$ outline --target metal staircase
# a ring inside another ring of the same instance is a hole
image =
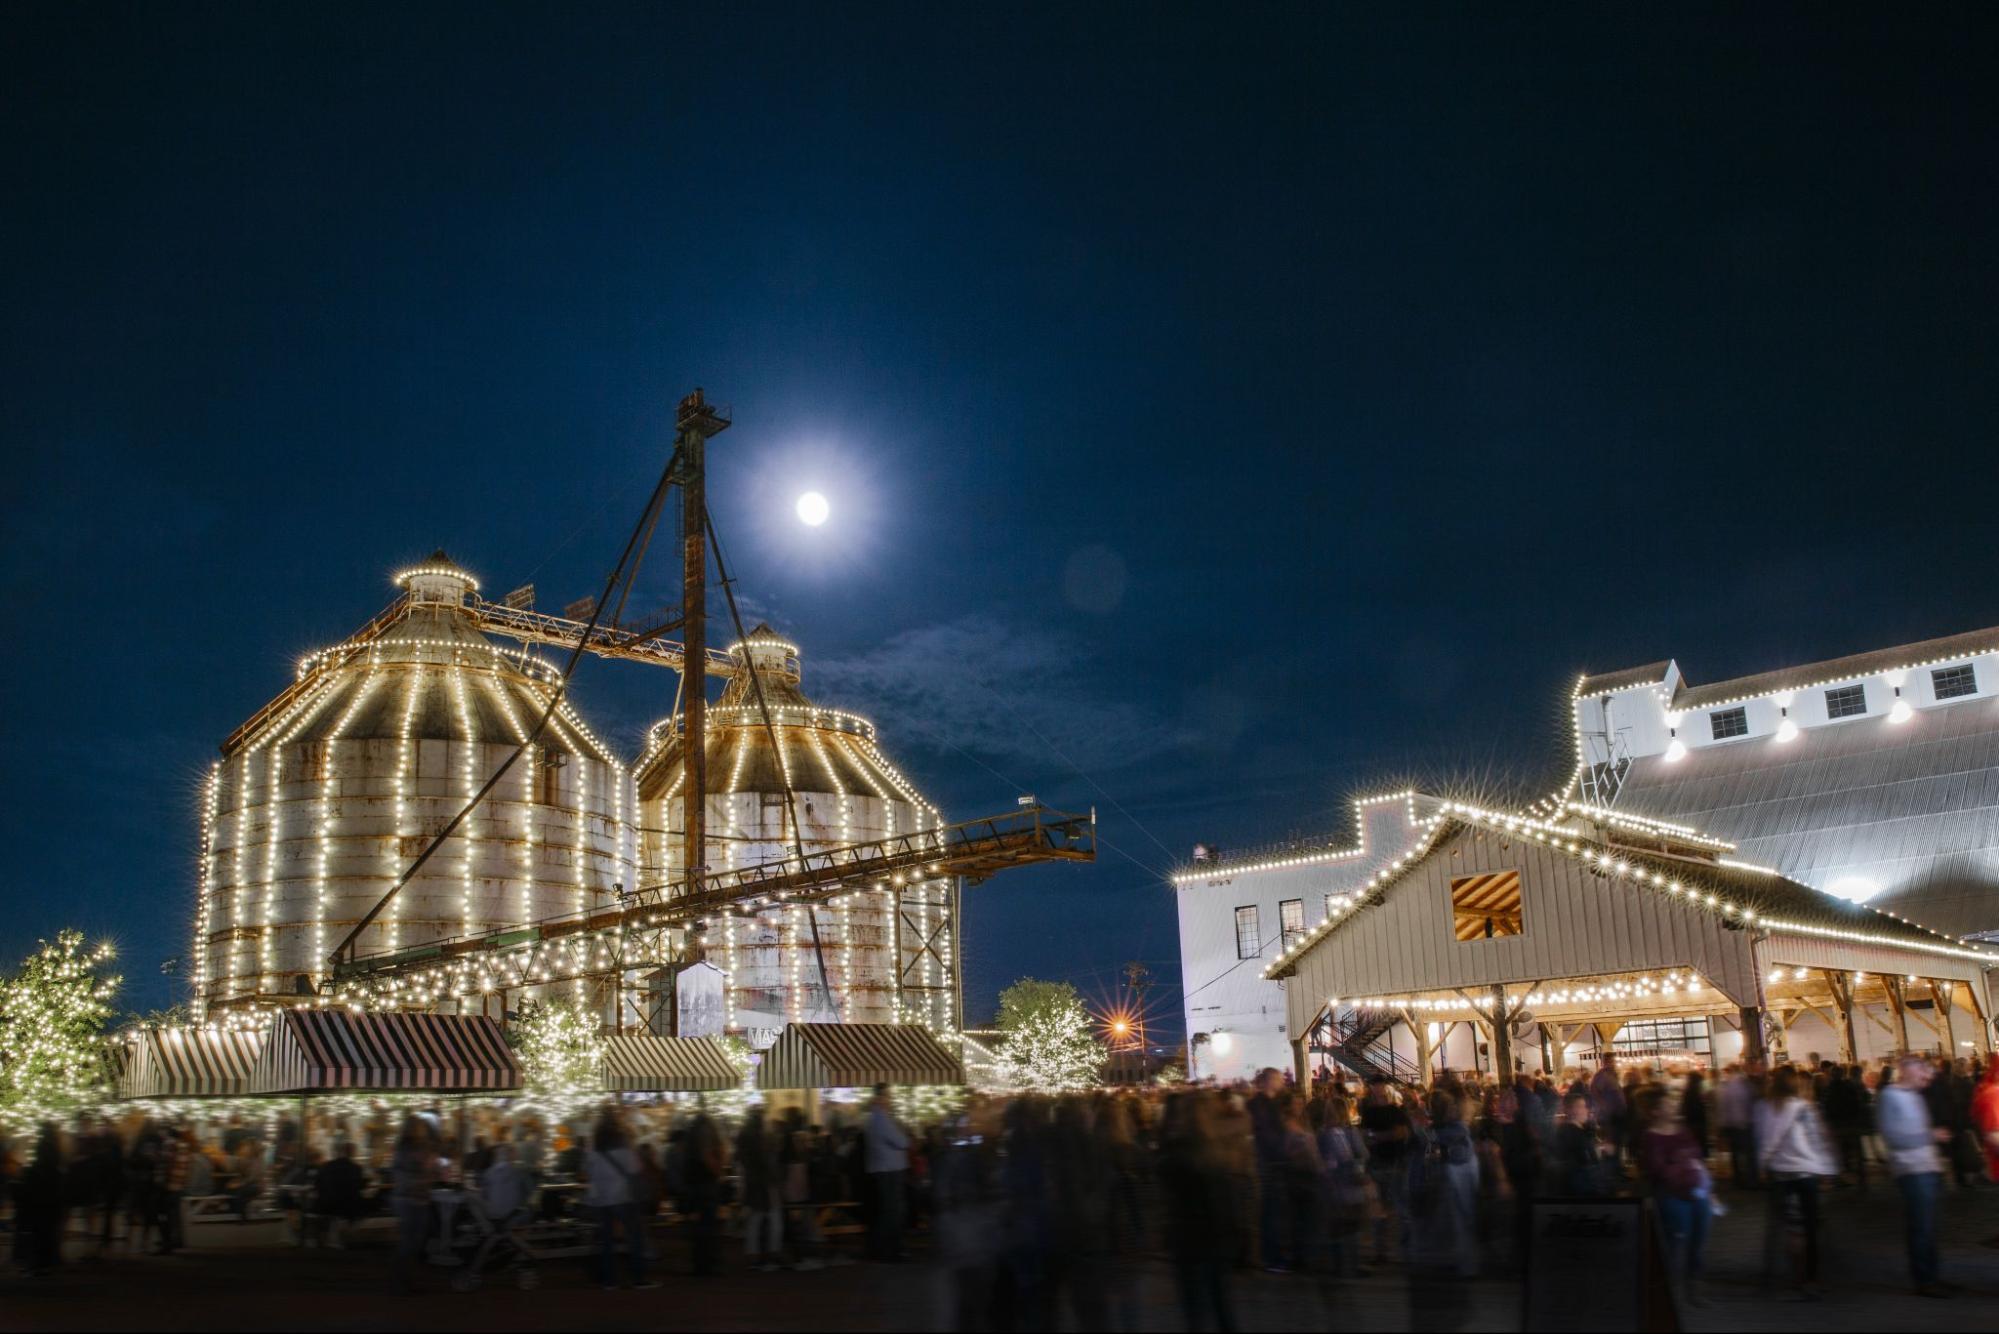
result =
[[[1348,1008],[1339,1013],[1326,1015],[1312,1033],[1311,1050],[1325,1054],[1364,1079],[1378,1076],[1402,1083],[1420,1083],[1420,1073],[1415,1062],[1395,1051],[1382,1041],[1401,1017],[1397,1012],[1386,1010],[1360,1010]]]

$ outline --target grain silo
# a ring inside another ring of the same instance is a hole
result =
[[[941,828],[939,812],[880,750],[874,724],[858,715],[813,704],[801,691],[800,650],[761,624],[728,652],[741,668],[754,662],[770,715],[768,728],[748,670],[738,670],[707,713],[705,826],[708,869],[714,873],[790,857],[800,842],[806,854]],[[961,1023],[956,879],[911,877],[855,889],[814,910],[793,903],[768,906],[749,914],[721,914],[706,924],[707,956],[727,972],[726,1027],[759,1043],[789,1021],[919,1022],[954,1031]],[[641,809],[641,883],[677,887],[683,868],[683,741],[679,714],[651,728],[644,755],[634,769]],[[788,778],[797,814],[796,842],[784,790]]]
[[[479,631],[471,608],[477,581],[440,553],[395,577],[405,594],[357,635],[301,662],[295,682],[226,741],[206,793],[199,893],[191,968],[197,1010],[291,999],[318,985],[329,954],[532,730],[552,695],[558,673],[529,649],[501,648]],[[356,947],[362,956],[601,906],[635,881],[632,815],[637,801],[625,768],[564,701],[534,746],[363,934]]]

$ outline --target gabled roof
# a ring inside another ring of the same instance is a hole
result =
[[[1550,822],[1519,814],[1489,811],[1460,802],[1445,802],[1431,818],[1430,834],[1415,850],[1393,862],[1345,903],[1334,902],[1326,920],[1264,970],[1266,979],[1290,977],[1307,950],[1355,916],[1354,909],[1383,897],[1447,838],[1465,828],[1482,828],[1543,844],[1549,851],[1586,865],[1593,873],[1626,882],[1633,892],[1666,894],[1680,903],[1702,907],[1742,926],[1914,949],[1999,966],[1999,950],[1976,948],[1899,916],[1821,892],[1767,868],[1722,859],[1710,860],[1645,854],[1597,839],[1580,821]]]

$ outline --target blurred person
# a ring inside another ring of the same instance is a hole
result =
[[[683,1183],[679,1208],[690,1216],[690,1243],[692,1271],[696,1277],[712,1277],[720,1273],[721,1254],[719,1213],[722,1201],[722,1183],[727,1164],[722,1136],[704,1106],[687,1126],[681,1149]]]
[[[1355,1277],[1358,1272],[1356,1257],[1357,1234],[1368,1207],[1370,1185],[1366,1173],[1366,1149],[1357,1131],[1353,1128],[1351,1108],[1344,1092],[1313,1100],[1310,1111],[1322,1173],[1321,1210],[1326,1257],[1325,1272],[1336,1278]]]
[[[599,1113],[582,1165],[587,1184],[585,1203],[595,1215],[599,1243],[596,1260],[596,1275],[600,1288],[615,1289],[617,1240],[622,1236],[630,1285],[633,1289],[650,1289],[660,1286],[647,1278],[645,1263],[647,1244],[639,1211],[639,1163],[614,1109],[607,1107]]]
[[[1556,1128],[1552,1158],[1554,1187],[1560,1194],[1582,1198],[1603,1198],[1611,1193],[1604,1148],[1594,1121],[1592,1102],[1587,1093],[1571,1089],[1563,1105],[1563,1119]]]
[[[873,1211],[869,1236],[869,1257],[879,1262],[897,1262],[904,1258],[902,1232],[910,1139],[896,1118],[888,1084],[879,1082],[875,1087],[866,1130],[866,1168]]]
[[[1306,1120],[1303,1098],[1294,1090],[1284,1090],[1278,1098],[1283,1159],[1281,1171],[1284,1211],[1284,1268],[1302,1272],[1312,1267],[1317,1240],[1325,1223],[1319,1207],[1323,1170],[1316,1138]]]
[[[1687,1073],[1680,1095],[1680,1121],[1693,1140],[1703,1161],[1707,1158],[1712,1150],[1713,1144],[1709,1127],[1708,1088],[1706,1074],[1696,1066]]]
[[[359,1221],[364,1211],[364,1173],[354,1158],[354,1143],[350,1140],[342,1140],[336,1146],[334,1155],[318,1167],[313,1180],[313,1212],[325,1219],[325,1244],[335,1249],[344,1248],[346,1231]]]
[[[1428,1104],[1428,1130],[1408,1151],[1405,1196],[1407,1223],[1408,1298],[1413,1329],[1454,1329],[1462,1324],[1469,1308],[1469,1282],[1479,1270],[1478,1236],[1479,1162],[1457,1089],[1447,1087],[1432,1092]]]
[[[1742,1064],[1731,1064],[1717,1093],[1717,1111],[1723,1137],[1729,1148],[1732,1184],[1738,1189],[1754,1189],[1761,1183],[1757,1163],[1754,1121],[1758,1090]]]
[[[1754,1125],[1761,1170],[1771,1189],[1766,1214],[1764,1284],[1771,1285],[1780,1269],[1786,1225],[1794,1227],[1801,1237],[1802,1261],[1794,1270],[1799,1295],[1812,1300],[1822,1295],[1819,1278],[1820,1179],[1836,1175],[1838,1168],[1818,1109],[1804,1093],[1808,1085],[1793,1066],[1783,1064],[1770,1074],[1768,1096],[1756,1107]]]
[[[434,1132],[429,1122],[413,1112],[406,1114],[392,1152],[391,1167],[394,1214],[397,1220],[397,1242],[393,1274],[395,1290],[406,1293],[413,1290],[415,1276],[422,1261],[431,1223],[431,1194],[438,1177],[438,1157]]]
[[[1237,1183],[1220,1145],[1216,1120],[1216,1094],[1196,1090],[1172,1095],[1167,1104],[1161,1130],[1158,1174],[1163,1197],[1166,1247],[1173,1269],[1187,1330],[1200,1331],[1210,1328],[1230,1334],[1236,1329],[1228,1276],[1239,1245]]]
[[[1047,1145],[1048,1245],[1041,1266],[1045,1276],[1039,1308],[1025,1311],[1030,1328],[1056,1328],[1060,1308],[1066,1305],[1077,1329],[1095,1330],[1109,1327],[1106,1281],[1115,1202],[1111,1166],[1090,1131],[1084,1100],[1073,1095],[1058,1099],[1044,1137]]]
[[[1647,1127],[1640,1135],[1638,1158],[1641,1173],[1650,1188],[1657,1215],[1668,1242],[1672,1278],[1695,1305],[1704,1305],[1706,1298],[1701,1282],[1704,1271],[1704,1252],[1712,1215],[1712,1184],[1699,1143],[1682,1118],[1675,1116],[1671,1101],[1660,1096],[1651,1108]]]
[[[1415,1131],[1408,1110],[1395,1099],[1385,1076],[1370,1076],[1360,1113],[1360,1124],[1366,1144],[1367,1170],[1375,1191],[1378,1208],[1375,1224],[1373,1264],[1387,1264],[1390,1235],[1397,1237],[1397,1253],[1406,1253],[1406,1235],[1404,1231],[1403,1188],[1407,1158]]]
[[[1917,1294],[1928,1297],[1946,1297],[1954,1291],[1940,1279],[1936,1229],[1937,1208],[1943,1167],[1938,1150],[1939,1143],[1948,1143],[1948,1131],[1934,1127],[1925,1095],[1935,1074],[1935,1066],[1918,1054],[1901,1056],[1895,1081],[1881,1090],[1876,1102],[1876,1124],[1888,1154],[1888,1165],[1904,1204],[1905,1240],[1911,1284]]]
[[[1623,1121],[1628,1109],[1627,1097],[1620,1076],[1614,1052],[1603,1052],[1599,1058],[1600,1068],[1588,1083],[1594,1120],[1602,1133],[1613,1143],[1620,1143]]]
[[[248,1223],[252,1206],[266,1189],[266,1171],[261,1142],[246,1135],[238,1139],[237,1148],[230,1165],[236,1182],[229,1191],[232,1208],[240,1225]]]
[[[1999,1059],[1988,1057],[1974,1097],[1971,1112],[1971,1124],[1984,1154],[1988,1181],[1999,1185]]]
[[[1254,1149],[1258,1207],[1258,1238],[1262,1263],[1267,1272],[1288,1273],[1288,1247],[1286,1243],[1285,1132],[1277,1101],[1284,1080],[1275,1068],[1265,1068],[1257,1073],[1247,1107]]]
[[[761,1272],[778,1270],[783,1241],[783,1215],[778,1168],[778,1143],[767,1131],[764,1109],[760,1106],[748,1109],[735,1140],[735,1156],[739,1174],[745,1256],[750,1267]]]
[[[21,1171],[14,1189],[16,1231],[15,1258],[31,1276],[46,1276],[62,1263],[62,1243],[67,1194],[67,1160],[57,1126],[52,1122],[42,1122],[31,1159]]]
[[[1833,1065],[1826,1072],[1821,1091],[1820,1104],[1837,1159],[1843,1176],[1851,1176],[1855,1185],[1863,1189],[1867,1186],[1865,1156],[1862,1148],[1865,1119],[1864,1091],[1854,1070],[1851,1066]]]

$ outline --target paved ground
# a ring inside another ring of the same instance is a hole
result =
[[[678,1242],[669,1242],[665,1286],[652,1292],[600,1292],[575,1265],[550,1268],[536,1291],[519,1292],[501,1276],[475,1293],[454,1293],[436,1270],[430,1289],[402,1299],[387,1293],[387,1239],[379,1233],[358,1250],[300,1251],[283,1244],[275,1227],[219,1225],[197,1227],[193,1253],[173,1258],[117,1256],[42,1279],[0,1277],[0,1330],[119,1329],[460,1329],[919,1330],[949,1327],[942,1275],[921,1258],[902,1266],[847,1265],[811,1273],[752,1274],[731,1254],[731,1272],[713,1281],[692,1280]],[[1999,1251],[1976,1243],[1999,1233],[1999,1191],[1946,1194],[1946,1274],[1967,1288],[1955,1301],[1927,1301],[1905,1293],[1895,1197],[1842,1189],[1829,1202],[1824,1263],[1827,1297],[1804,1306],[1758,1291],[1762,1215],[1754,1200],[1718,1222],[1711,1253],[1713,1303],[1687,1312],[1690,1331],[1832,1329],[1999,1330]],[[1333,1288],[1295,1277],[1241,1274],[1233,1285],[1242,1329],[1410,1329],[1407,1284],[1394,1266],[1376,1275]],[[1473,1285],[1463,1330],[1514,1330],[1520,1326],[1519,1285],[1494,1279]],[[1137,1328],[1179,1330],[1171,1278],[1163,1264],[1146,1263],[1138,1274]]]

